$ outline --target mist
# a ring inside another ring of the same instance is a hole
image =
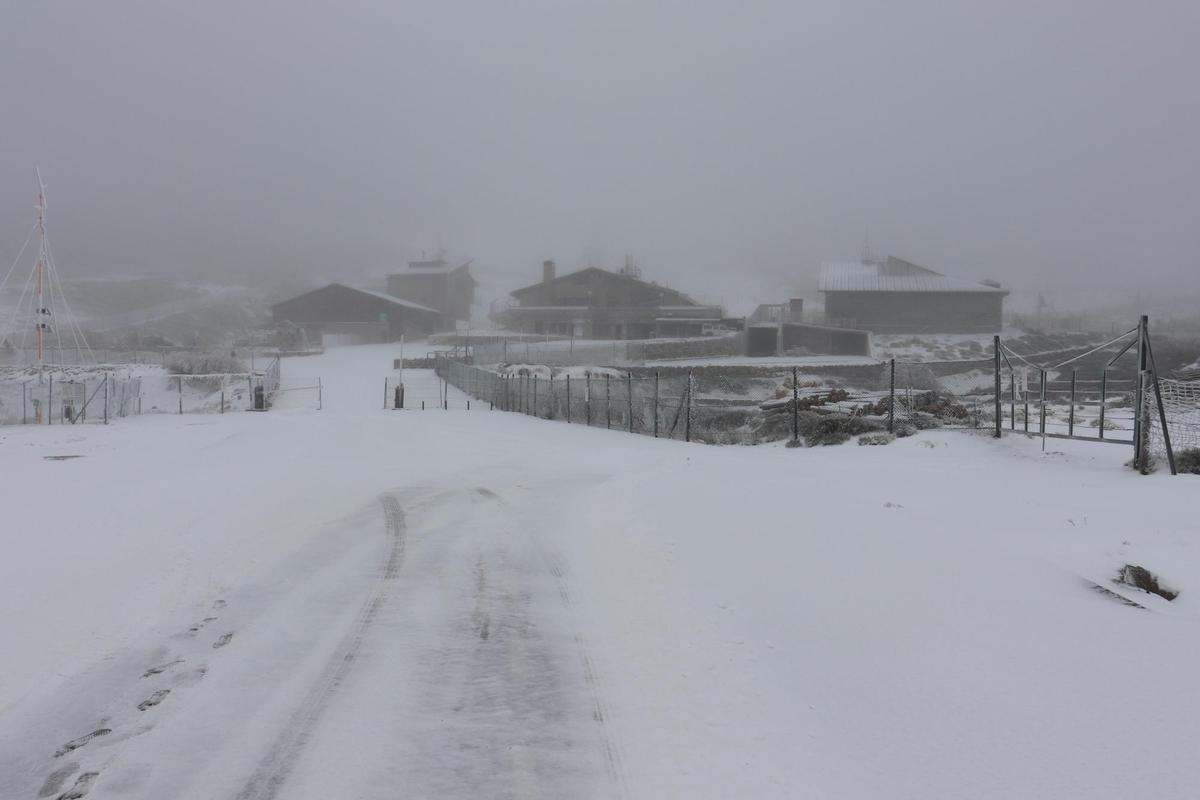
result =
[[[716,303],[764,302],[811,286],[821,260],[856,256],[865,245],[968,278],[990,278],[1021,290],[1196,290],[1200,244],[1200,107],[1192,100],[1200,67],[1200,7],[1193,3],[905,3],[523,2],[173,3],[133,0],[86,3],[8,1],[0,12],[0,261],[11,261],[31,224],[38,165],[47,183],[57,259],[64,275],[152,274],[241,282],[368,279],[434,249],[475,259],[480,279],[500,293],[537,280],[540,261],[613,266],[629,252],[652,277]]]

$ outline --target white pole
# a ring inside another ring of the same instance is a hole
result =
[[[405,337],[403,333],[400,342],[400,359],[399,382],[402,387],[403,385],[403,372],[404,350]]]

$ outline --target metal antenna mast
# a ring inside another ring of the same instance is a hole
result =
[[[39,238],[39,251],[35,269],[36,273],[37,306],[35,316],[36,342],[39,372],[43,371],[45,364],[45,334],[51,330],[50,319],[50,311],[45,302],[46,267],[48,259],[45,224],[45,188],[39,168],[37,172],[39,188],[37,206],[37,227]]]

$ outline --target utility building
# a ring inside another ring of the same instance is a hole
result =
[[[826,323],[831,326],[863,330],[879,334],[904,333],[996,333],[1002,328],[1002,303],[1008,292],[992,281],[975,282],[951,277],[894,257],[882,261],[830,262],[822,265],[818,288],[824,295]]]
[[[310,342],[320,342],[325,346],[387,342],[397,340],[403,335],[413,338],[420,338],[444,328],[449,324],[438,310],[386,294],[350,287],[337,282],[272,305],[272,311],[275,324],[291,323],[302,329]]]
[[[542,281],[511,292],[514,304],[494,315],[497,322],[513,331],[594,339],[644,339],[667,336],[698,336],[714,332],[722,326],[722,307],[701,304],[680,291],[641,279],[640,271],[629,262],[619,273],[591,266],[559,277],[553,260],[543,263]]]
[[[471,260],[454,267],[441,256],[432,260],[410,261],[404,271],[387,275],[387,293],[436,310],[452,321],[469,321],[475,300],[476,280],[470,272]]]

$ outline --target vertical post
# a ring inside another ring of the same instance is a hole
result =
[[[605,377],[605,383],[606,395],[605,399],[606,403],[606,428],[611,429],[611,392],[610,375],[606,374]]]
[[[994,418],[994,438],[1000,438],[1002,434],[1002,414],[1001,383],[1000,364],[1001,366],[1000,335],[994,335]]]
[[[792,372],[792,379],[793,383],[792,392],[792,441],[797,443],[799,438],[798,415],[798,368],[794,366]]]
[[[585,424],[590,426],[591,422],[591,374],[589,370],[588,372],[585,372],[585,380],[586,384],[585,389],[585,411],[586,419]]]
[[[1101,378],[1101,392],[1099,414],[1099,438],[1103,439],[1105,432],[1104,428],[1105,424],[1106,396],[1107,367],[1102,371]]]
[[[1040,381],[1040,410],[1039,433],[1043,436],[1043,446],[1046,427],[1046,369],[1039,369]]]
[[[685,442],[690,442],[690,436],[692,424],[692,398],[694,386],[694,376],[693,371],[689,370],[688,376],[686,396]]]
[[[1137,331],[1137,344],[1135,385],[1134,447],[1134,466],[1145,472],[1149,467],[1141,463],[1142,441],[1143,433],[1142,428],[1143,406],[1145,402],[1143,391],[1143,373],[1146,368],[1146,330],[1148,318],[1143,314],[1139,319]]]
[[[383,402],[383,408],[386,410],[388,407],[388,401],[389,379],[385,377],[384,385]]]
[[[571,421],[571,377],[569,372],[566,377],[566,421],[569,425]]]
[[[178,413],[181,415],[183,412],[182,380],[182,376],[178,376],[177,380],[178,394]]]
[[[653,432],[654,438],[658,438],[659,434],[659,411],[660,389],[660,376],[658,371],[655,371],[653,412],[654,416],[653,425]]]
[[[1024,383],[1023,401],[1024,409],[1024,420],[1023,424],[1025,433],[1029,434],[1029,398],[1028,375],[1027,367],[1023,367]]]
[[[633,412],[632,389],[632,378],[631,373],[627,373],[627,400],[628,422],[628,432],[633,433]]]
[[[1010,430],[1015,431],[1015,403],[1016,399],[1015,376],[1015,370],[1010,366]]]
[[[109,416],[109,382],[108,375],[106,372],[103,379],[104,405],[103,414],[104,420],[104,424],[107,425]]]
[[[890,358],[889,375],[889,393],[888,416],[888,432],[894,432],[895,389],[895,358]]]
[[[48,392],[48,401],[46,419],[47,417],[47,425],[51,425],[53,416],[53,374],[51,373],[49,377]]]
[[[321,377],[318,375],[318,410],[323,410],[323,386]],[[403,407],[403,390],[401,386],[401,407]]]
[[[224,415],[225,411],[225,391],[223,386],[222,388],[220,398],[220,409],[219,413]]]
[[[537,399],[538,378],[536,374],[532,376],[532,400],[531,415],[538,416]]]
[[[23,383],[22,386],[22,425],[27,424],[27,384]]]
[[[1068,435],[1073,435],[1074,422],[1075,416],[1076,393],[1077,381],[1077,370],[1072,368],[1070,386],[1070,405],[1068,421]]]
[[[1138,437],[1135,442],[1137,449],[1137,455],[1135,461],[1141,474],[1148,474],[1150,470],[1150,409],[1147,395],[1151,390],[1151,374],[1148,369],[1139,374],[1139,382],[1141,401],[1137,409],[1138,431]]]

